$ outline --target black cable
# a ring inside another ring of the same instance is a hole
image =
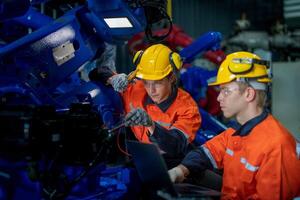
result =
[[[167,14],[166,9],[166,2],[162,3],[160,0],[160,2],[146,1],[141,1],[142,8],[143,6],[144,8],[146,17],[148,17],[147,26],[146,24],[145,33],[147,38],[150,42],[154,42],[157,43],[162,41],[171,33],[173,25],[170,16]],[[146,12],[149,12],[145,7],[149,7],[152,8],[157,9],[162,16],[163,18],[158,21],[165,19],[168,21],[169,27],[167,33],[161,36],[154,36],[152,30],[152,26],[154,22],[152,22],[149,18],[149,13]]]
[[[172,30],[173,26],[172,22],[170,18],[167,14],[166,12],[167,19],[169,24],[169,28],[166,34],[165,34],[161,36],[154,36],[152,32],[152,24],[147,24],[145,30],[145,34],[147,38],[150,42],[158,43],[162,41],[167,37],[168,37]]]
[[[128,0],[127,2],[132,8],[142,7],[144,8],[145,14],[147,20],[147,24],[145,28],[145,34],[148,40],[153,43],[158,43],[162,41],[171,33],[173,25],[172,21],[170,17],[167,13],[166,11],[166,7],[167,3],[166,0],[131,0],[133,1]],[[164,19],[167,20],[169,27],[167,33],[161,36],[153,36],[152,25],[155,23]],[[157,12],[158,15],[152,16],[153,12]],[[159,17],[162,16],[162,18]]]

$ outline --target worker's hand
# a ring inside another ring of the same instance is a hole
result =
[[[114,75],[108,80],[110,84],[111,84],[115,91],[120,92],[124,92],[122,91],[126,90],[127,86],[128,86],[128,82],[127,75],[123,73],[119,74],[116,74]]]
[[[125,125],[128,126],[137,126],[139,125],[149,127],[153,125],[153,122],[151,118],[147,113],[146,111],[140,108],[133,108],[125,117]]]
[[[178,183],[182,182],[185,178],[185,174],[183,169],[182,166],[183,165],[179,166],[181,165],[178,166],[173,168],[168,171],[169,176],[172,182],[174,183]]]

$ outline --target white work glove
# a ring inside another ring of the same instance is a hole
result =
[[[125,117],[125,125],[128,126],[137,126],[139,125],[148,127],[153,125],[153,122],[151,118],[147,113],[146,111],[140,108],[133,108]]]
[[[112,76],[109,80],[110,84],[111,84],[115,91],[119,92],[123,92],[127,88],[128,84],[128,79],[126,74],[122,73],[121,74],[117,74]]]
[[[178,166],[173,168],[169,170],[168,169],[168,173],[170,178],[173,183],[178,183],[182,182],[185,178],[183,170],[179,167]]]

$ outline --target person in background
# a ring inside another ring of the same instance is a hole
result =
[[[287,25],[283,22],[283,19],[279,18],[277,18],[274,24],[271,28],[271,33],[274,35],[278,34],[279,35],[284,35],[288,33]]]
[[[237,19],[235,22],[236,27],[235,28],[237,32],[238,32],[249,29],[249,28],[251,24],[247,17],[247,13],[246,12],[242,12],[241,15],[240,19]]]
[[[228,55],[219,68],[216,81],[209,85],[220,85],[220,92],[218,98],[221,108],[225,117],[229,118],[234,117],[241,126],[235,129],[230,128],[207,142],[199,148],[188,153],[181,163],[181,164],[169,171],[169,175],[173,182],[181,182],[188,176],[192,176],[195,172],[214,168],[223,170],[222,199],[290,199],[300,195],[300,145],[296,140],[283,125],[264,109],[266,98],[267,83],[271,81],[268,76],[267,70],[268,66],[268,62],[260,59],[257,55],[246,52],[237,52]]]
[[[167,46],[160,44],[156,44],[149,47],[144,51],[138,51],[135,55],[133,61],[136,67],[135,71],[128,75],[124,74],[111,74],[103,73],[103,69],[97,73],[102,73],[103,80],[112,85],[115,90],[121,93],[124,107],[126,115],[124,120],[124,124],[130,127],[137,140],[147,143],[153,143],[157,144],[166,159],[170,161],[169,166],[176,166],[187,152],[189,148],[189,144],[194,140],[196,133],[200,126],[201,122],[201,117],[196,103],[188,93],[177,87],[177,80],[176,73],[182,66],[182,61],[179,54],[170,50]],[[137,78],[130,82],[131,78]],[[174,162],[176,165],[172,164]]]

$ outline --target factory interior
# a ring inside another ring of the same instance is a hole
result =
[[[226,0],[222,1],[176,0],[0,0],[0,200],[62,200],[117,200],[128,199],[133,200],[164,199],[168,200],[221,199],[300,199],[300,100],[300,89],[298,79],[300,75],[300,0]]]

